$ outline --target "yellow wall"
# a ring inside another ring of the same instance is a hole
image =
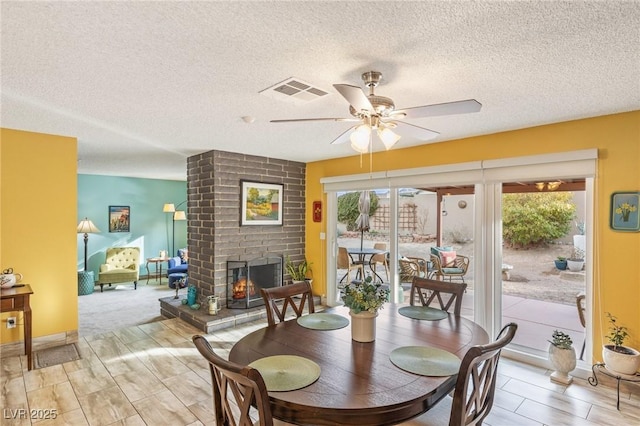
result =
[[[77,140],[73,138],[4,129],[0,129],[0,268],[11,268],[24,275],[23,283],[30,284],[34,292],[31,298],[33,337],[49,335],[78,329],[78,306],[76,265],[77,245]],[[22,340],[23,333],[21,313],[18,319],[19,326],[14,329],[6,329],[6,318],[15,314],[2,313],[0,336],[2,343]]]
[[[373,156],[373,171],[393,170],[436,165],[569,151],[593,148],[598,148],[598,174],[595,185],[595,211],[594,326],[594,357],[599,360],[603,334],[604,312],[610,312],[617,316],[619,323],[628,327],[631,337],[626,343],[640,349],[640,233],[613,232],[609,227],[609,206],[611,194],[616,191],[640,191],[640,111],[561,123],[489,135],[431,144],[379,153]],[[320,232],[326,232],[326,214],[321,223],[313,223],[311,213],[311,201],[323,199],[323,207],[327,205],[319,179],[325,177],[369,172],[368,155],[361,170],[358,156],[345,158],[309,163],[307,169],[306,257],[316,265],[323,267],[314,268],[313,290],[318,294],[326,294],[325,260],[326,246],[319,238]]]

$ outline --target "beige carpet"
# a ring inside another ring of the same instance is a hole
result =
[[[160,298],[176,295],[175,290],[168,288],[167,279],[163,278],[161,286],[157,280],[150,280],[148,286],[145,279],[138,281],[137,290],[134,290],[133,283],[118,284],[104,287],[104,292],[100,293],[100,289],[97,285],[92,294],[78,296],[79,326],[79,336],[84,337],[108,332],[118,329],[152,322],[164,319],[160,314]],[[187,291],[182,289],[181,294]]]

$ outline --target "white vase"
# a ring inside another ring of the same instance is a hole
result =
[[[576,354],[573,346],[568,349],[559,348],[552,344],[549,344],[549,358],[555,370],[550,377],[551,381],[557,382],[566,385],[570,384],[573,379],[568,373],[574,370],[576,366]]]
[[[368,311],[363,311],[357,314],[350,310],[352,340],[360,342],[371,342],[375,340],[375,322],[378,312],[372,313]]]
[[[624,348],[630,353],[628,354],[617,352],[613,350],[614,345],[604,345],[602,353],[606,368],[612,372],[627,375],[634,375],[640,368],[640,352],[632,348],[624,346],[617,346],[620,348]]]

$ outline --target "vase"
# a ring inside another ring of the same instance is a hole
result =
[[[552,344],[549,344],[549,358],[555,370],[550,377],[551,381],[567,385],[571,383],[573,379],[568,373],[574,370],[576,366],[576,354],[573,346],[568,349],[559,348]]]
[[[351,328],[352,340],[359,342],[371,342],[375,340],[375,324],[378,313],[372,313],[368,311],[364,311],[357,313],[350,311],[351,321]]]
[[[612,372],[616,374],[635,375],[640,367],[640,352],[632,348],[619,345],[615,351],[614,349],[614,345],[608,344],[603,346],[602,356],[605,363],[605,367]]]

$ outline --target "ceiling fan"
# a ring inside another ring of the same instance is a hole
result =
[[[339,144],[350,140],[352,148],[358,152],[365,153],[371,148],[372,140],[372,130],[375,130],[378,136],[388,150],[400,139],[400,135],[396,134],[394,130],[405,136],[409,136],[426,141],[439,136],[438,132],[411,124],[401,120],[407,119],[456,114],[470,113],[480,111],[482,105],[474,99],[400,109],[396,110],[393,100],[387,97],[376,95],[374,90],[382,78],[382,73],[375,71],[364,72],[361,77],[369,91],[369,96],[359,87],[346,84],[333,84],[334,88],[350,103],[349,111],[352,117],[344,118],[318,118],[270,120],[274,123],[289,122],[322,121],[354,122],[359,123],[348,129],[330,143]]]

